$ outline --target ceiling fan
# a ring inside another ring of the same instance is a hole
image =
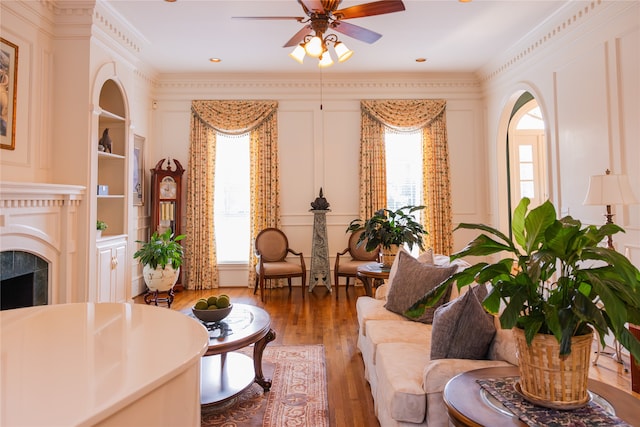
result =
[[[306,25],[287,41],[283,47],[297,47],[291,55],[301,63],[305,53],[311,56],[320,57],[322,66],[323,54],[328,51],[326,46],[328,42],[332,42],[340,61],[348,59],[353,52],[347,49],[341,41],[333,34],[323,37],[327,31],[332,30],[370,44],[375,42],[383,35],[360,26],[346,22],[343,20],[386,14],[406,10],[402,0],[382,0],[349,7],[342,9],[337,9],[343,0],[297,0],[301,6],[306,16],[302,17],[286,16],[258,16],[234,17],[234,19],[277,20],[295,20]],[[332,62],[329,55],[325,55],[325,63],[327,58]],[[305,49],[301,53],[300,49]]]

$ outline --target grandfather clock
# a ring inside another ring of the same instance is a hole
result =
[[[182,184],[182,177],[184,170],[179,161],[173,159],[174,168],[171,167],[171,159],[162,159],[156,164],[155,168],[151,169],[152,175],[152,232],[156,231],[161,234],[170,228],[175,236],[181,233],[182,198],[181,194]],[[179,290],[183,289],[181,282],[182,272],[181,272],[174,289]],[[163,170],[163,164],[166,160],[167,164]]]
[[[175,235],[180,234],[181,228],[182,199],[181,195],[183,168],[177,160],[173,159],[174,166],[172,170],[171,163],[171,159],[163,159],[156,164],[155,168],[151,169],[152,175],[152,231],[158,231],[158,233],[162,233],[168,229],[172,230]],[[163,170],[163,165],[166,160],[167,164]]]

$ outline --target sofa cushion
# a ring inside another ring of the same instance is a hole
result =
[[[376,401],[388,406],[391,417],[395,420],[401,422],[422,423],[425,419],[427,408],[426,394],[423,388],[423,378],[422,373],[429,362],[429,355],[422,344],[397,342],[378,344],[375,368],[378,380]]]
[[[493,316],[486,312],[481,302],[487,295],[486,285],[482,284],[476,286],[470,291],[452,301],[448,302],[437,309],[434,315],[432,334],[431,359],[455,358],[460,359],[485,359],[496,331]]]
[[[494,316],[494,322],[496,329],[496,333],[489,349],[488,358],[496,360],[503,360],[515,365],[519,365],[516,350],[516,342],[511,329],[502,329],[499,318],[498,316]]]
[[[405,311],[428,292],[450,276],[457,270],[457,266],[436,266],[420,262],[405,251],[398,252],[398,268],[393,281],[388,290],[387,298],[386,309],[399,314],[403,315]],[[441,304],[449,299],[450,288],[447,293],[441,298],[440,303],[432,307],[426,309],[423,315],[418,318],[409,319],[426,323],[431,323],[435,309]]]
[[[381,300],[366,296],[360,296],[356,302],[356,307],[359,326],[361,335],[366,336],[367,334],[367,324],[369,320],[401,320],[405,318],[398,314],[392,312],[384,308],[385,300]]]
[[[367,324],[367,346],[371,347],[366,351],[370,351],[372,357],[370,359],[375,365],[376,361],[376,351],[379,344],[386,343],[403,342],[421,344],[423,350],[428,352],[431,344],[431,339],[432,325],[415,322],[409,322],[405,319],[400,320],[370,320]],[[365,351],[361,350],[364,356]]]

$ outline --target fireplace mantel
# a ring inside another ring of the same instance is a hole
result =
[[[0,207],[11,207],[7,203],[16,202],[54,200],[81,200],[85,192],[85,186],[80,186],[59,184],[37,183],[13,182],[0,182],[0,200],[2,203]]]
[[[4,181],[0,183],[0,251],[23,251],[35,254],[49,262],[49,296],[48,300],[50,304],[82,301],[86,299],[85,290],[79,287],[77,274],[73,270],[78,268],[78,263],[86,261],[78,259],[78,240],[87,238],[81,231],[84,227],[80,226],[78,212],[85,198],[86,188],[82,186],[44,183],[12,182]]]

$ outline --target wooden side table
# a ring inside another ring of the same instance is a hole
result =
[[[368,263],[357,268],[356,277],[361,280],[365,288],[366,296],[373,296],[373,289],[383,283],[383,281],[389,278],[390,269],[382,269],[379,263]]]
[[[637,393],[640,393],[640,361],[635,359],[631,354],[631,364],[632,390]],[[637,338],[640,339],[640,326],[636,325],[630,324],[629,329],[632,334]]]
[[[474,427],[481,426],[512,426],[527,427],[517,416],[510,413],[506,408],[499,410],[494,407],[482,393],[482,387],[477,383],[478,379],[494,378],[514,376],[519,376],[519,371],[517,367],[501,367],[487,368],[470,371],[459,375],[453,378],[446,384],[443,395],[444,401],[448,411],[451,422],[454,426]],[[589,379],[588,386],[590,391],[604,398],[614,409],[615,415],[632,425],[640,425],[640,400],[630,394],[602,382]]]

